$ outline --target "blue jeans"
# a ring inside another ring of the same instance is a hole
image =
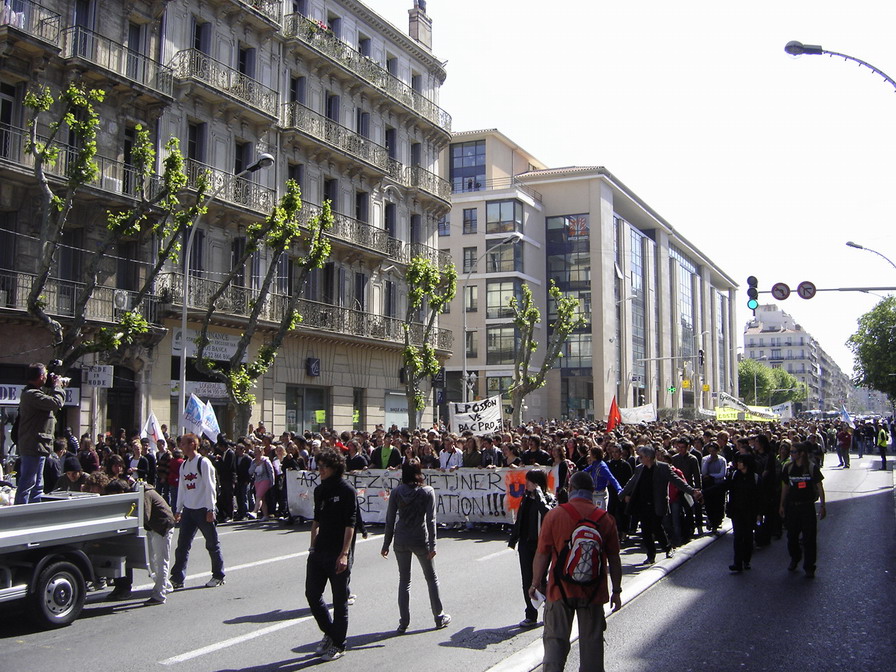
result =
[[[206,541],[206,549],[211,557],[212,573],[214,578],[223,579],[225,575],[222,553],[215,523],[207,521],[207,509],[194,509],[184,508],[181,514],[180,527],[174,565],[171,570],[171,582],[182,584],[184,580],[190,549],[197,530],[201,532]]]
[[[43,471],[46,457],[42,456],[20,456],[20,470],[17,476],[17,489],[14,504],[20,504],[39,502],[43,494]]]
[[[400,615],[400,626],[408,627],[410,620],[410,612],[411,554],[415,555],[419,562],[428,586],[431,609],[434,619],[442,614],[442,604],[440,599],[438,579],[433,564],[433,560],[428,557],[429,552],[426,547],[396,546],[394,550],[399,569],[399,579],[398,600]]]

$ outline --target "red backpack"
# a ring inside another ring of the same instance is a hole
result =
[[[565,582],[579,587],[594,586],[589,602],[593,599],[599,589],[605,572],[603,560],[603,539],[597,524],[607,512],[596,507],[587,517],[582,518],[573,504],[566,503],[560,506],[576,521],[575,527],[560,552],[555,567],[557,584],[566,603],[568,599],[564,586]]]

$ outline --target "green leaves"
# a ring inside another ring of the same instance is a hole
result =
[[[896,399],[896,376],[890,375],[896,371],[896,297],[891,296],[882,300],[870,311],[859,318],[857,331],[845,342],[855,356],[854,373],[854,383],[888,394],[891,399]]]

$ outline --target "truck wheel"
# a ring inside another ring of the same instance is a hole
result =
[[[60,561],[51,564],[41,572],[30,601],[30,612],[33,618],[50,627],[60,627],[68,625],[80,615],[85,599],[85,585],[82,573],[73,563]]]

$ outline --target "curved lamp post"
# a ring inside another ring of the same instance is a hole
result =
[[[191,227],[184,251],[184,272],[182,285],[183,289],[181,323],[181,339],[178,424],[183,432],[186,428],[183,422],[183,414],[186,407],[186,372],[187,350],[187,316],[190,291],[191,257],[193,243],[201,218],[201,214]],[[271,167],[274,163],[274,157],[270,154],[264,153],[258,156],[256,161],[243,170],[233,176],[234,181],[248,174],[254,173],[263,168]],[[229,181],[223,181],[206,199],[203,204],[204,211],[224,188],[228,185]]]
[[[860,59],[843,53],[826,50],[819,45],[810,45],[804,44],[798,41],[790,41],[785,46],[785,52],[793,56],[808,55],[821,55],[836,56],[848,61],[854,62],[861,66],[866,67],[876,74],[880,76],[887,82],[896,89],[896,82],[889,76],[878,68]]]
[[[481,260],[491,253],[503,246],[515,244],[522,239],[522,235],[518,232],[514,232],[498,244],[486,250],[475,262],[467,273],[464,281],[462,285],[462,297],[461,306],[463,317],[463,371],[462,376],[463,392],[462,399],[465,404],[469,399],[469,389],[472,382],[467,370],[467,320],[466,297],[466,290],[472,274]]]
[[[873,249],[863,246],[852,241],[847,241],[846,245],[853,248],[868,251],[877,255],[884,259],[892,266],[896,269],[896,264],[889,258],[883,254]]]

